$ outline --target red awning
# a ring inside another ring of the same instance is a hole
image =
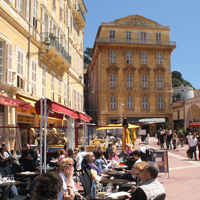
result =
[[[49,99],[47,99],[47,104],[49,111],[50,109],[49,116],[52,117],[60,119],[63,119],[63,115],[68,115],[76,119],[77,117],[78,119],[78,115],[77,112],[68,107],[56,102]],[[36,113],[40,115],[40,100],[38,100],[35,105]]]
[[[194,122],[196,123],[191,123],[187,126],[192,127],[200,127],[200,122]]]
[[[84,121],[89,122],[93,119],[92,118],[86,114],[81,112],[78,112],[80,119]]]
[[[5,95],[0,94],[0,104],[4,105],[5,106],[9,106],[22,109],[25,110],[29,110],[31,106],[31,104],[23,101],[19,100],[4,96]]]

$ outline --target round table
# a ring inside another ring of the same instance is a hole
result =
[[[3,188],[7,187],[11,182],[13,185],[17,185],[21,184],[21,181],[17,180],[13,181],[3,182],[0,182],[0,189],[2,187]]]
[[[14,175],[21,176],[36,176],[40,174],[40,172],[35,171],[37,172],[24,171],[26,172],[18,172]]]
[[[129,180],[123,179],[104,179],[99,181],[101,182],[99,183],[106,184],[112,183],[114,185],[118,185],[125,184],[129,182]]]

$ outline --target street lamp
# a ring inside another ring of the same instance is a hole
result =
[[[120,117],[120,121],[122,124],[122,106],[126,105],[125,104],[121,104]]]

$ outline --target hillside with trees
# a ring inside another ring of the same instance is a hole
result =
[[[177,71],[173,71],[172,74],[172,83],[173,87],[183,86],[187,86],[195,88],[191,85],[191,83],[182,78],[182,74],[181,73]]]

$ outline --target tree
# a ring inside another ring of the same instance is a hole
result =
[[[92,54],[93,48],[90,48],[88,46],[84,52],[84,68],[87,68],[88,66],[91,62],[92,58]]]
[[[172,83],[173,87],[184,86],[186,86],[193,87],[190,82],[187,81],[182,78],[182,74],[181,73],[177,71],[173,71],[172,74]]]

